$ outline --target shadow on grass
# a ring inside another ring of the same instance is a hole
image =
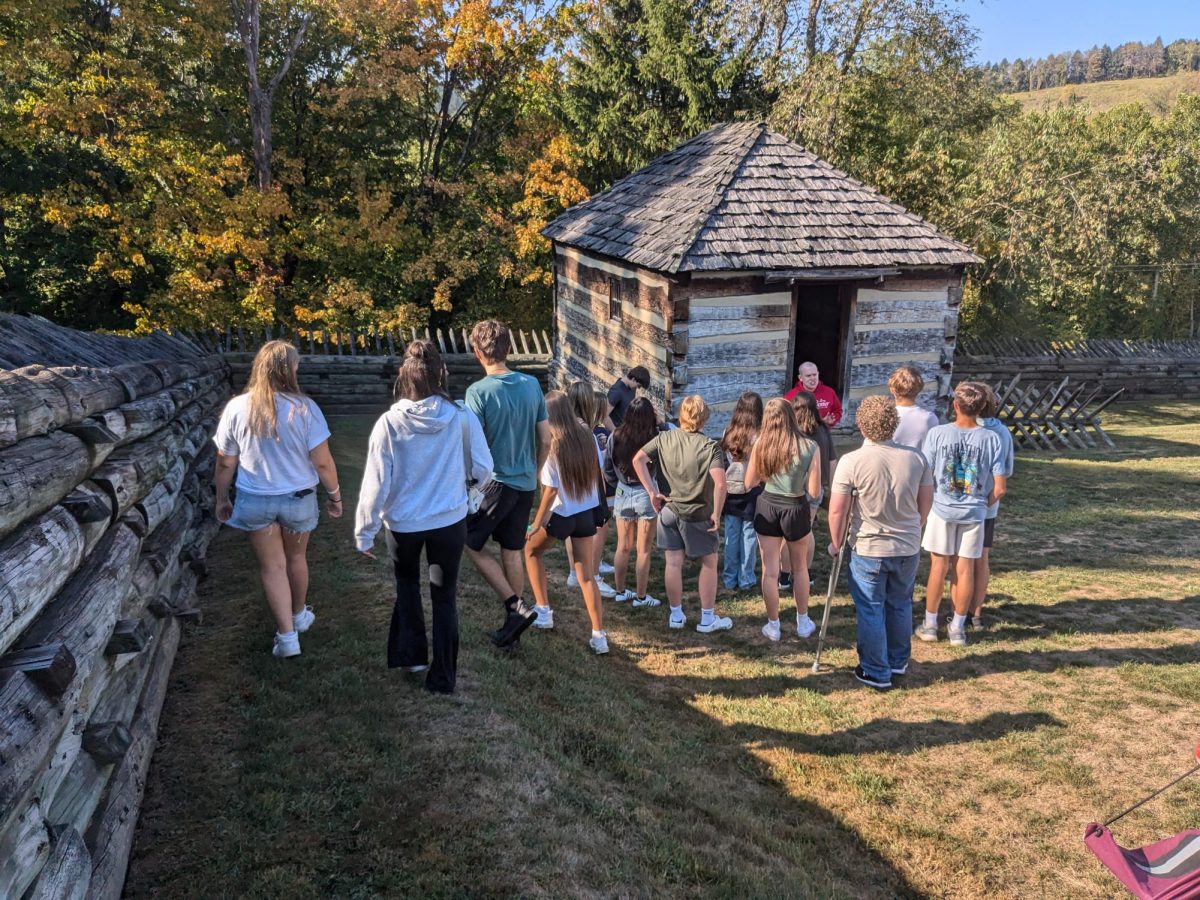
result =
[[[1051,604],[1022,603],[1002,595],[993,600],[990,596],[985,610],[993,625],[983,637],[997,637],[1006,641],[1040,639],[1053,634],[1132,634],[1180,629],[1200,629],[1200,596],[1191,596],[1176,600],[1165,600],[1160,597],[1131,597],[1115,599],[1070,599]]]
[[[310,552],[315,627],[304,635],[302,656],[282,662],[269,657],[271,629],[244,536],[224,532],[214,545],[212,578],[202,587],[207,624],[190,630],[174,669],[126,885],[130,897],[620,896],[713,897],[788,894],[826,897],[918,896],[903,872],[824,807],[793,795],[736,734],[664,687],[673,679],[640,671],[632,654],[591,655],[582,610],[565,604],[554,633],[526,635],[518,652],[505,656],[493,651],[484,634],[498,622],[499,606],[468,563],[464,564],[459,606],[461,639],[458,695],[436,698],[385,667],[383,649],[393,587],[386,565],[366,563],[349,549],[351,521],[321,521]],[[344,488],[352,494],[360,462],[336,445]],[[352,419],[332,423],[340,437]],[[692,645],[679,653],[705,653]]]
[[[748,724],[736,724],[730,727],[740,738],[765,746],[787,748],[796,752],[829,756],[863,753],[912,753],[948,745],[991,741],[1016,732],[1028,732],[1045,727],[1062,727],[1063,723],[1054,716],[1039,712],[1006,713],[997,711],[977,720],[960,722],[938,719],[916,722],[881,718],[853,728],[827,734],[800,734]]]

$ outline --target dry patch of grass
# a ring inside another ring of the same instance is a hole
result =
[[[919,643],[905,689],[880,696],[855,685],[852,608],[844,593],[835,598],[826,673],[811,675],[812,643],[761,639],[762,598],[745,592],[723,596],[720,606],[738,622],[732,634],[708,636],[666,630],[665,611],[607,606],[611,656],[591,657],[582,602],[559,581],[555,632],[529,635],[516,655],[496,655],[482,634],[499,615],[468,563],[461,601],[460,693],[434,698],[383,667],[390,573],[354,557],[347,522],[321,526],[313,550],[313,602],[319,617],[299,659],[281,665],[269,656],[270,628],[243,539],[223,533],[214,552],[216,571],[203,588],[207,621],[188,635],[174,673],[128,883],[130,896],[847,896],[1109,896],[1118,888],[1082,847],[1083,825],[1131,802],[1188,765],[1200,701],[1200,546],[1197,542],[1200,425],[1195,404],[1123,409],[1109,419],[1119,450],[1102,455],[1021,456],[999,527],[990,630],[964,651]],[[1200,784],[1192,783],[1127,818],[1117,832],[1130,845],[1200,824]],[[368,421],[350,418],[334,422],[343,485],[356,485]]]
[[[1061,105],[1076,103],[1085,105],[1096,112],[1103,112],[1118,106],[1135,103],[1142,105],[1153,114],[1162,115],[1167,113],[1183,93],[1200,93],[1200,72],[1183,72],[1168,76],[1130,79],[1048,88],[1035,91],[1018,92],[1011,95],[1026,110],[1046,111]]]

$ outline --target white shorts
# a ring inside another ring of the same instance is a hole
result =
[[[930,511],[922,541],[922,548],[931,553],[946,556],[958,556],[963,558],[976,559],[981,558],[984,545],[985,522],[981,521],[975,522],[949,522]]]

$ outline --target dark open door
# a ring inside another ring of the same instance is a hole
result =
[[[851,352],[849,346],[852,301],[854,294],[853,286],[842,283],[802,283],[795,284],[793,299],[793,336],[789,387],[795,383],[799,366],[806,361],[814,362],[819,369],[821,381],[832,388],[844,402],[848,387]]]

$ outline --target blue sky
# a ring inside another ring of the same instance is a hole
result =
[[[1130,40],[1152,41],[1160,35],[1167,44],[1176,38],[1200,38],[1200,0],[964,0],[962,7],[979,33],[978,59],[982,62],[998,61],[1003,58],[1035,57],[1107,43],[1114,45]]]

